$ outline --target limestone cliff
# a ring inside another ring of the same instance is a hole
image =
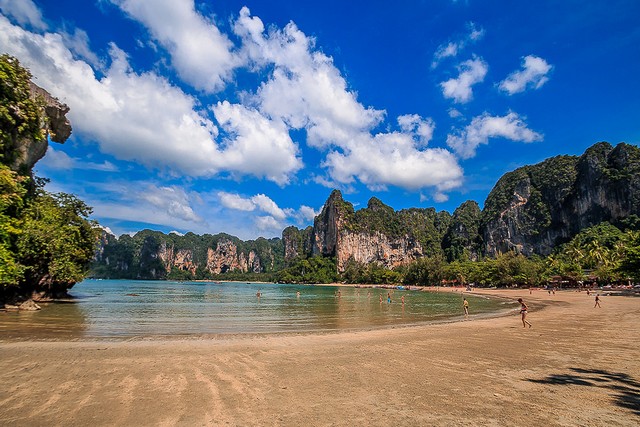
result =
[[[36,139],[31,136],[22,136],[16,135],[11,146],[6,148],[12,151],[12,161],[9,166],[15,171],[26,170],[30,171],[33,167],[46,153],[48,146],[48,140],[47,135],[53,142],[63,143],[68,139],[72,132],[72,128],[70,123],[66,116],[69,110],[68,106],[59,102],[56,98],[52,97],[47,91],[34,84],[33,82],[29,82],[30,96],[36,103],[40,109],[39,116],[41,120],[40,127],[43,137],[40,139]]]
[[[483,215],[482,235],[484,240],[484,252],[489,255],[514,250],[527,255],[537,254],[547,255],[558,245],[567,241],[584,228],[606,221],[615,222],[631,215],[640,215],[640,151],[638,147],[622,143],[613,148],[609,143],[601,142],[591,147],[581,156],[560,156],[546,160],[536,165],[523,167],[504,175],[498,182],[487,198]]]
[[[285,248],[294,246],[296,250],[285,252],[285,261],[291,262],[293,257],[316,255],[335,257],[338,271],[342,272],[350,259],[363,264],[376,263],[389,269],[408,264],[418,258],[439,252],[441,239],[447,227],[450,215],[445,212],[438,213],[433,209],[409,209],[396,212],[376,198],[372,198],[369,202],[367,208],[355,211],[352,204],[345,201],[338,190],[333,190],[321,212],[315,219],[313,228],[310,232],[312,245],[311,250],[305,252],[304,248],[292,241],[292,237],[297,235],[290,227],[283,235]]]
[[[192,233],[181,236],[172,233],[168,235],[156,231],[144,230],[133,236],[124,235],[119,238],[105,233],[92,268],[92,276],[106,278],[163,279],[195,279],[228,272],[253,272],[257,273],[273,271],[282,267],[282,254],[283,250],[280,239],[260,239],[244,242],[235,237],[224,234],[199,236]]]
[[[414,208],[397,211],[376,198],[371,198],[366,208],[356,210],[337,189],[331,193],[313,225],[302,230],[292,226],[285,229],[281,239],[261,239],[245,242],[227,234],[197,236],[190,232],[186,236],[167,235],[146,230],[133,237],[124,236],[105,245],[94,270],[98,277],[153,278],[177,277],[180,272],[188,273],[187,277],[198,277],[205,273],[218,274],[228,272],[275,272],[301,258],[313,256],[335,257],[338,271],[343,272],[349,260],[364,264],[376,263],[389,269],[409,264],[420,257],[442,255],[450,261],[470,259],[515,250],[526,255],[550,253],[556,246],[569,240],[584,228],[605,221],[615,222],[640,213],[640,151],[638,147],[622,143],[614,148],[609,143],[599,143],[588,149],[582,156],[559,156],[507,173],[501,178],[487,197],[482,212],[475,201],[464,202],[451,214],[431,208],[422,209]]]

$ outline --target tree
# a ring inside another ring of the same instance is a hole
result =
[[[624,278],[629,278],[639,280],[640,278],[640,232],[636,231],[629,231],[623,236],[624,244],[623,248],[621,251],[621,259],[619,264],[617,267],[617,272]]]
[[[13,245],[15,241],[15,237],[19,232],[16,216],[23,206],[23,200],[26,190],[22,184],[25,178],[12,171],[4,165],[0,165],[0,288],[16,285],[22,276],[23,272],[23,267],[17,262],[15,258]]]
[[[83,202],[74,196],[65,193],[51,194],[38,188],[35,199],[25,208],[16,244],[18,261],[24,268],[25,273],[21,285],[24,290],[41,290],[52,295],[61,294],[86,276],[89,264],[94,257],[98,235],[96,224],[87,219],[92,210]]]

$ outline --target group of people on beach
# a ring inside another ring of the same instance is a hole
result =
[[[528,325],[530,329],[533,325],[528,321],[526,319],[528,311],[528,307],[521,297],[517,300],[521,305],[520,310],[522,323],[524,328]],[[594,308],[601,308],[600,301],[600,297],[598,292],[595,296],[595,301]],[[469,314],[468,313],[466,299],[464,300],[465,306],[465,315]],[[591,295],[588,289],[587,291],[587,295]],[[555,289],[552,293],[555,294]]]
[[[529,310],[527,305],[522,298],[518,298],[517,300],[520,305],[520,311],[522,323],[524,328],[529,327],[531,329],[532,325],[526,318]],[[469,304],[466,298],[463,298],[463,309],[465,320],[469,315]],[[601,308],[599,294],[595,294],[595,303],[594,308]],[[392,300],[391,297],[391,292],[387,292],[387,302],[390,304]],[[341,297],[341,291],[337,290],[334,295],[339,298]],[[256,294],[259,300],[262,294],[260,289]],[[383,299],[382,294],[379,294],[379,300],[382,305]],[[402,303],[403,307],[405,303],[404,294],[401,298]],[[299,300],[300,296],[300,291],[296,292],[296,296]],[[371,292],[368,290],[368,297],[371,297]],[[589,291],[587,291],[587,295],[589,295]],[[555,288],[553,292],[555,295]]]

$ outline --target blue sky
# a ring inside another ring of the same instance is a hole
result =
[[[482,202],[503,173],[560,154],[578,155],[597,141],[640,143],[640,2],[633,0],[579,1],[485,1],[475,0],[325,1],[61,0],[0,0],[0,51],[16,56],[33,73],[35,82],[69,105],[74,134],[64,145],[52,143],[46,157],[36,165],[36,174],[50,179],[49,190],[76,194],[94,208],[93,218],[117,235],[149,228],[166,232],[229,233],[244,239],[279,236],[287,225],[308,226],[334,187],[359,209],[374,195],[395,208],[430,207],[451,212],[466,199]]]

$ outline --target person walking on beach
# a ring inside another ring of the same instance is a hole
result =
[[[530,329],[532,325],[532,324],[526,320],[526,319],[528,308],[527,306],[522,299],[523,298],[519,298],[517,301],[521,304],[521,308],[520,310],[523,327],[526,327],[528,324]]]
[[[600,303],[600,301],[599,294],[596,294],[595,299],[595,303],[594,308],[599,307],[597,308],[601,308]]]
[[[469,305],[467,300],[465,299],[467,298],[463,298],[463,308],[465,316],[466,317],[468,317],[469,313]]]

